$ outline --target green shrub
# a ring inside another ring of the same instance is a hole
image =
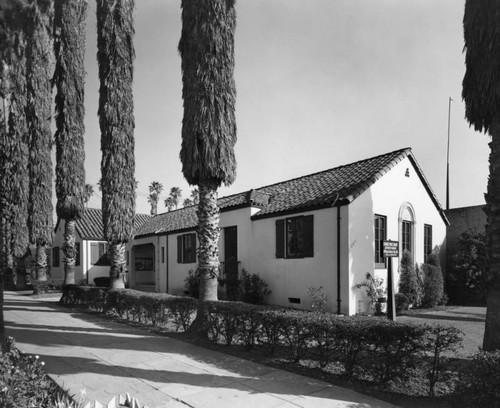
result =
[[[187,294],[196,299],[200,298],[199,297],[200,278],[196,271],[189,270],[188,275],[185,279],[185,289]]]
[[[408,310],[410,302],[409,302],[408,298],[405,294],[401,293],[396,293],[395,296],[395,300],[396,312],[399,313]]]
[[[311,308],[313,312],[326,313],[328,309],[328,302],[327,295],[321,286],[318,288],[312,287],[308,288],[306,292],[308,297],[311,301]]]
[[[264,298],[272,292],[268,288],[268,284],[258,275],[254,273],[252,274],[248,273],[244,268],[241,274],[241,282],[240,286],[241,296],[241,300],[244,302],[254,304],[261,304],[264,302]]]
[[[430,264],[423,264],[422,268],[424,275],[424,283],[423,290],[422,307],[426,308],[430,308],[434,307],[440,303],[443,298],[443,278],[442,273],[440,268]]]
[[[33,291],[33,295],[45,294],[50,293],[58,293],[62,291],[64,281],[59,279],[49,279],[46,281],[33,281],[32,283]]]
[[[446,275],[446,287],[450,300],[453,304],[458,304],[465,305],[469,304],[480,305],[485,305],[486,294],[485,285],[486,252],[485,245],[485,235],[477,232],[464,232],[459,238],[458,244],[457,248],[452,250]]]
[[[366,288],[366,294],[370,299],[371,303],[371,307],[374,308],[377,303],[379,299],[385,297],[387,293],[387,289],[382,278],[377,277],[368,272],[366,274],[366,280],[362,282],[355,285],[356,288]]]
[[[437,382],[441,380],[444,375],[446,367],[448,362],[448,358],[444,356],[444,352],[454,351],[459,348],[463,339],[463,332],[454,327],[438,325],[432,326],[424,325],[425,335],[423,339],[423,344],[426,352],[429,354],[430,358],[426,360],[425,369],[429,383],[429,396],[433,397],[435,393],[435,386]]]
[[[415,270],[411,253],[406,250],[403,253],[400,264],[399,291],[399,293],[403,294],[407,297],[409,304],[416,304],[418,299],[418,282],[416,272]]]
[[[500,350],[492,352],[486,352],[482,351],[476,354],[472,360],[471,364],[461,371],[459,385],[457,388],[457,405],[461,407],[500,407]]]
[[[15,346],[14,338],[10,337],[7,340],[7,346],[5,351],[0,353],[0,406],[4,408],[33,407],[45,407],[54,406],[56,400],[60,400],[65,393],[50,379],[43,369],[44,363],[39,360],[38,356],[23,355]]]

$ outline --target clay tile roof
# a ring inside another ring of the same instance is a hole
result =
[[[341,204],[350,203],[360,195],[399,162],[412,153],[410,147],[382,155],[290,180],[257,189],[258,193],[265,193],[270,197],[269,203],[258,213],[251,218],[258,218],[281,212],[293,212]]]
[[[92,240],[105,241],[103,224],[102,219],[102,213],[101,209],[87,208],[84,213],[81,219],[77,220],[76,225],[76,230],[84,240]],[[136,229],[145,222],[151,218],[151,216],[144,214],[135,214],[135,223]]]
[[[251,206],[260,208],[259,212],[251,217],[255,219],[275,216],[281,214],[305,211],[332,206],[349,204],[358,197],[399,162],[408,157],[416,169],[417,173],[446,224],[448,222],[443,210],[411,152],[411,148],[404,148],[399,150],[316,173],[225,197],[218,200],[221,211],[227,211],[232,209]],[[193,229],[197,226],[196,206],[191,206],[159,215],[144,223],[137,231],[136,236]]]

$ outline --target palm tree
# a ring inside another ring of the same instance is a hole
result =
[[[25,112],[26,102],[26,37],[25,33],[27,21],[24,3],[17,1],[12,3],[12,8],[6,13],[6,20],[9,26],[8,55],[8,63],[10,75],[10,104],[8,124],[8,139],[10,146],[3,149],[7,156],[7,160],[10,164],[10,171],[4,173],[10,182],[9,188],[12,219],[10,245],[15,271],[17,277],[16,288],[21,289],[26,285],[23,263],[27,251],[29,231],[27,225],[29,188],[28,161],[29,155],[27,125]]]
[[[90,199],[93,195],[94,193],[94,189],[93,185],[89,184],[85,184],[84,199],[85,205],[87,205]]]
[[[112,288],[121,288],[125,287],[126,260],[125,255],[125,244],[133,238],[135,206],[135,179],[133,95],[132,89],[133,81],[133,61],[135,56],[133,44],[133,20],[134,0],[97,0],[98,59],[100,86],[98,111],[101,133],[101,145],[102,157],[101,166],[102,210],[105,236],[110,245],[111,259],[110,275]]]
[[[149,192],[148,201],[151,205],[151,210],[150,214],[152,215],[156,215],[157,213],[157,203],[158,205],[159,196],[163,189],[163,185],[157,181],[153,181],[150,185],[149,188]]]
[[[217,278],[219,271],[218,241],[219,237],[219,210],[217,202],[217,190],[222,183],[229,185],[235,180],[236,166],[234,148],[236,137],[235,105],[236,93],[234,78],[234,34],[236,23],[234,0],[204,0],[196,1],[182,0],[182,28],[179,50],[181,57],[184,109],[182,132],[182,145],[180,154],[183,174],[188,183],[199,187],[198,224],[197,234],[199,243],[197,273],[200,277],[200,307],[197,319],[193,327],[198,328],[203,318],[203,301],[217,299]]]
[[[26,96],[26,39],[23,31],[26,27],[24,5],[16,0],[8,4],[3,4],[0,11],[0,93],[3,100],[4,111],[0,122],[4,122],[0,128],[0,343],[3,349],[5,345],[5,335],[3,319],[3,301],[4,279],[8,271],[12,273],[14,268],[19,267],[21,257],[27,249],[28,241],[27,221],[28,173],[27,169],[28,155],[27,130],[25,114]],[[22,287],[23,276],[18,272],[17,287]],[[7,110],[7,99],[9,99],[9,109]]]
[[[29,189],[28,220],[30,242],[36,246],[36,262],[37,280],[46,280],[47,259],[46,248],[51,243],[53,224],[52,215],[53,211],[52,200],[52,169],[51,156],[52,138],[50,126],[51,108],[51,68],[53,64],[51,37],[52,4],[50,0],[34,0],[30,2],[29,16],[30,20],[27,38],[27,103],[26,112],[29,140],[29,150],[30,158],[28,167],[30,184]]]
[[[173,201],[172,197],[168,196],[164,201],[165,206],[167,207],[167,211],[169,212],[175,207],[175,203]]]
[[[191,198],[188,198],[184,199],[183,203],[183,207],[193,206],[192,205],[194,204]]]
[[[199,201],[199,193],[198,188],[194,188],[191,190],[190,197],[194,205],[198,205]]]
[[[498,75],[500,68],[500,2],[493,0],[466,0],[463,24],[464,28],[466,73],[464,77],[462,94],[466,107],[466,117],[470,124],[474,126],[475,130],[487,133],[491,136],[489,163],[489,179],[485,196],[487,221],[486,228],[486,241],[487,263],[486,267],[487,307],[485,330],[483,342],[483,349],[489,351],[500,349],[500,108],[500,79]]]
[[[56,125],[57,129],[55,134],[56,150],[56,188],[57,202],[56,209],[58,218],[65,220],[65,227],[63,248],[65,277],[64,284],[75,284],[76,241],[75,231],[76,221],[81,217],[85,209],[84,196],[85,192],[84,145],[84,85],[85,21],[87,13],[87,0],[75,0],[73,1],[56,1],[54,12],[54,47],[56,59],[56,64],[53,81],[57,89],[55,101],[56,109]]]
[[[172,187],[170,191],[170,196],[175,207],[177,210],[182,194],[182,190],[178,187]]]

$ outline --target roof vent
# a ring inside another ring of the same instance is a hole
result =
[[[410,173],[409,168],[407,168],[405,173],[405,177],[410,177]]]

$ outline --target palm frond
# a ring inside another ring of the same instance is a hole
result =
[[[105,238],[111,243],[128,242],[133,236],[133,229],[135,209],[135,188],[134,129],[135,125],[133,111],[133,62],[135,55],[133,45],[133,22],[134,0],[97,0],[98,59],[100,84],[98,113],[101,132],[101,148],[102,154],[101,171],[102,207]]]
[[[56,59],[56,63],[53,82],[57,90],[55,101],[56,111],[56,131],[55,135],[56,151],[56,189],[57,201],[56,210],[59,217],[67,220],[80,218],[84,210],[85,184],[84,117],[85,113],[84,102],[84,87],[85,21],[87,13],[87,0],[74,0],[72,1],[56,1],[54,12],[54,47]]]
[[[236,142],[236,128],[235,111],[236,89],[234,79],[234,33],[236,25],[236,13],[234,7],[234,0],[203,0],[197,1],[183,0],[181,4],[182,10],[182,29],[179,50],[182,60],[182,70],[184,110],[182,129],[182,143],[180,155],[184,177],[192,185],[199,185],[200,181],[229,185],[234,181],[236,173],[236,161],[234,153],[234,146]]]

